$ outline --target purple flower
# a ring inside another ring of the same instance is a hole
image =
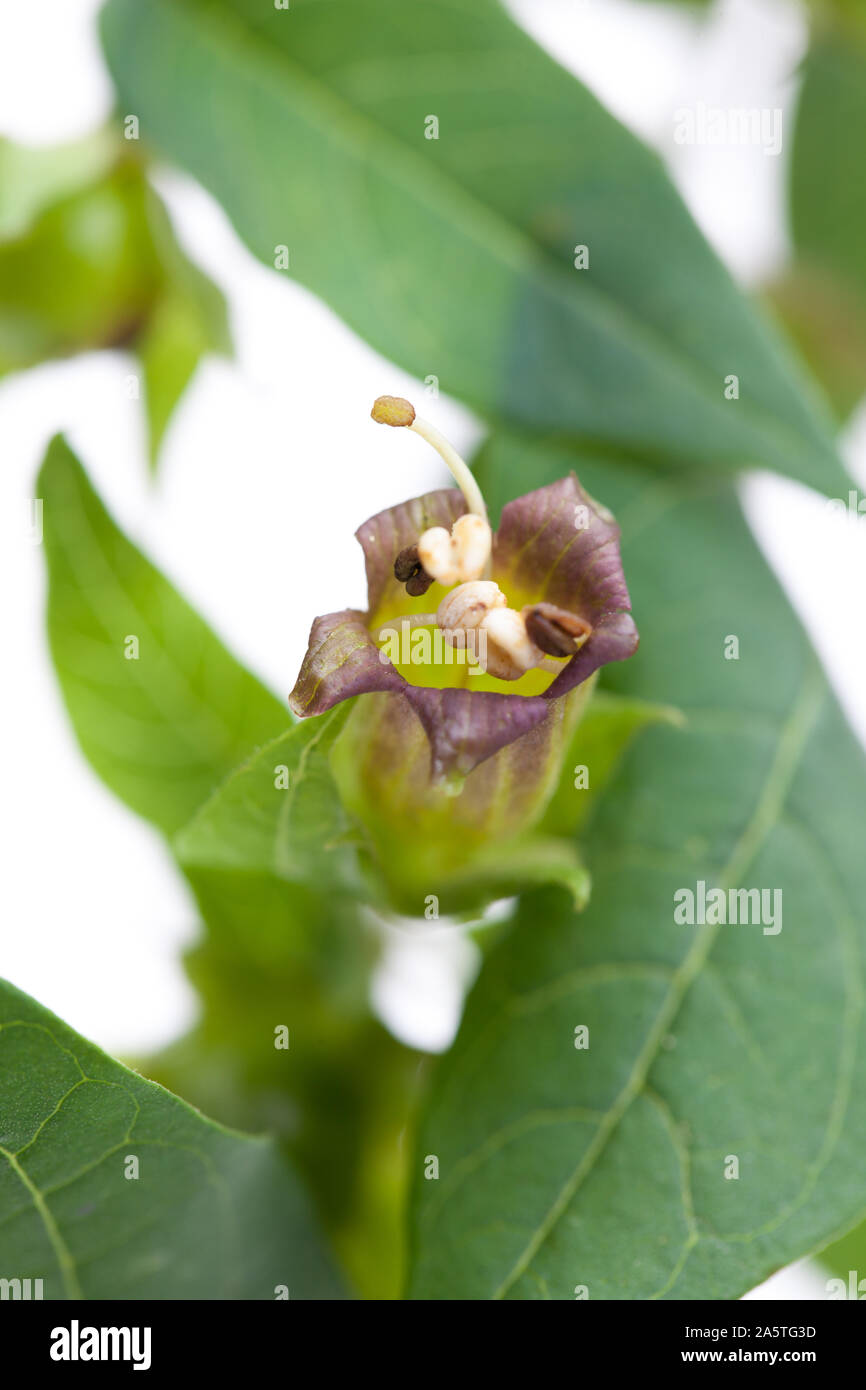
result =
[[[316,715],[355,695],[387,693],[390,756],[400,758],[401,732],[422,726],[430,746],[430,779],[461,778],[510,745],[522,765],[540,751],[539,739],[560,720],[563,700],[608,663],[628,658],[639,644],[620,558],[619,530],[610,514],[582,489],[574,473],[506,504],[497,533],[490,534],[483,499],[469,470],[433,427],[418,419],[409,403],[385,396],[374,405],[373,419],[419,432],[442,452],[461,489],[441,489],[380,512],[355,532],[366,557],[368,610],[347,609],[316,618],[290,704],[299,717]]]

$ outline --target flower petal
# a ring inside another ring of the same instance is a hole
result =
[[[574,612],[595,626],[606,613],[631,608],[619,551],[619,529],[611,515],[585,492],[573,474],[506,504],[494,542],[494,572],[503,589],[510,585],[527,594],[529,603],[544,599]]]
[[[467,508],[459,490],[445,488],[382,511],[363,524],[356,533],[365,555],[370,610],[366,615],[352,608],[318,618],[311,629],[309,647],[289,703],[299,717],[323,712],[346,698],[366,692],[387,691],[402,695],[422,724],[431,748],[431,774],[434,780],[453,774],[465,776],[490,757],[546,722],[552,700],[567,694],[604,664],[630,656],[638,644],[619,554],[619,531],[611,516],[588,496],[573,475],[507,504],[494,542],[493,573],[514,604],[547,600],[591,622],[594,631],[544,694],[532,696],[455,688],[437,688],[409,685],[379,650],[368,629],[385,609],[401,612],[406,608],[406,591],[393,575],[394,558],[431,526],[450,526]]]
[[[619,529],[610,514],[585,492],[573,474],[506,504],[494,543],[494,578],[512,595],[516,590],[527,603],[545,599],[591,622],[594,631],[541,698],[555,699],[569,692],[603,665],[629,657],[638,648],[638,633],[630,612],[630,602],[620,556]]]
[[[357,610],[347,609],[316,618],[312,626],[306,654],[295,685],[289,697],[289,704],[296,716],[305,717],[324,712],[343,700],[364,692],[389,690],[403,691],[407,684],[388,660],[384,661],[366,626],[366,615]]]
[[[422,723],[431,746],[431,776],[435,779],[451,774],[465,775],[496,752],[520,738],[545,720],[549,707],[544,698],[451,688],[437,689],[407,685],[404,692]]]
[[[551,700],[566,695],[604,665],[629,658],[638,647],[639,635],[630,612],[613,612],[602,617],[581,649],[565,666],[541,698]]]
[[[308,649],[288,704],[300,718],[318,714],[357,694],[386,690],[403,695],[425,730],[431,749],[431,776],[435,779],[454,773],[465,775],[475,766],[544,721],[550,708],[544,699],[461,689],[439,689],[409,685],[387,660],[383,659],[365,624],[365,614],[350,609],[316,618],[311,631]]]
[[[393,568],[395,559],[401,550],[416,543],[424,531],[437,525],[449,530],[455,520],[467,510],[465,500],[457,488],[445,488],[426,494],[376,514],[359,527],[355,534],[364,551],[368,591],[369,614],[375,616],[386,607],[391,611],[401,611],[400,604],[405,606],[406,590],[394,577]]]
[[[473,911],[490,899],[492,873],[502,891],[517,891],[543,871],[539,862],[526,862],[521,838],[542,816],[560,777],[562,758],[588,701],[592,680],[566,700],[547,703],[543,721],[473,769],[458,787],[429,781],[430,742],[409,698],[381,692],[355,703],[332,749],[331,766],[345,808],[364,826],[375,863],[386,882],[391,906],[414,916],[422,909],[422,894],[436,891],[442,913]]]

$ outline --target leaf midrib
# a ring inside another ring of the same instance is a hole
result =
[[[674,972],[671,983],[627,1081],[604,1116],[593,1139],[526,1246],[491,1297],[502,1300],[529,1267],[543,1244],[561,1219],[635,1099],[644,1091],[648,1076],[676,1016],[711,953],[721,927],[705,928]],[[718,878],[719,887],[735,887],[776,823],[826,693],[826,682],[814,659],[807,669],[800,692],[779,737],[776,754],[750,820]]]

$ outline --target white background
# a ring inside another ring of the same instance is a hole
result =
[[[204,363],[171,426],[156,488],[148,483],[139,406],[124,396],[131,361],[118,353],[95,354],[12,377],[0,386],[0,587],[3,598],[3,667],[0,743],[6,851],[0,885],[1,973],[112,1052],[135,1056],[169,1041],[193,1021],[196,1003],[179,964],[179,951],[196,936],[194,909],[156,834],[120,805],[91,773],[74,744],[51,672],[42,630],[42,555],[27,539],[27,502],[45,442],[58,429],[65,431],[118,520],[204,613],[232,648],[282,696],[291,688],[313,614],[363,601],[362,566],[351,533],[370,513],[444,480],[435,456],[417,438],[378,429],[368,418],[371,401],[384,392],[419,396],[418,383],[375,355],[309,294],[254,263],[210,198],[174,174],[160,179],[186,247],[227,293],[232,313],[236,359]],[[681,8],[619,0],[509,0],[513,15],[661,155],[705,234],[742,284],[753,285],[770,275],[785,259],[784,185],[798,66],[808,39],[803,9],[793,0],[722,0],[702,24]],[[761,474],[743,484],[749,519],[809,628],[859,736],[866,741],[864,624],[858,598],[866,588],[866,522],[847,522],[798,485]],[[3,0],[0,4],[0,133],[31,144],[52,144],[82,135],[107,118],[112,96],[93,30],[98,0]],[[456,1025],[472,953],[448,926],[412,934],[394,930],[375,994],[377,1007],[400,1035],[423,1046],[446,1047]],[[673,139],[675,110],[696,104],[784,108],[782,155],[769,158],[759,147],[678,146]],[[435,420],[460,449],[472,449],[481,426],[461,406],[439,398]],[[806,1265],[778,1275],[758,1296],[820,1296],[824,1278]],[[866,483],[866,412],[860,412],[842,444],[854,476]]]

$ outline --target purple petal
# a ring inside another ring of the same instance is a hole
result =
[[[501,524],[494,541],[494,575],[504,588],[518,589],[530,602],[544,599],[572,612],[591,623],[594,630],[579,652],[571,659],[541,698],[550,700],[565,695],[602,666],[631,656],[638,646],[638,633],[630,612],[630,602],[620,557],[619,529],[611,516],[582,489],[574,473],[567,477],[513,501],[504,507]]]
[[[639,638],[635,623],[629,612],[615,612],[603,616],[581,649],[565,666],[541,698],[547,700],[556,699],[567,694],[604,665],[625,659],[632,655],[638,646]]]
[[[365,615],[350,609],[317,618],[312,627],[308,650],[288,703],[299,718],[318,714],[355,695],[385,690],[403,695],[426,731],[431,751],[431,775],[436,778],[455,772],[462,775],[545,720],[550,707],[543,698],[456,689],[436,689],[409,685],[387,660],[383,660],[365,625]]]
[[[550,708],[542,696],[531,697],[463,689],[441,689],[407,686],[404,692],[422,723],[431,746],[431,776],[437,778],[452,772],[467,774],[479,764],[544,721]]]
[[[359,527],[355,534],[364,551],[370,615],[375,615],[385,606],[399,613],[406,605],[406,589],[393,577],[393,562],[401,550],[416,543],[423,532],[433,526],[442,526],[450,531],[454,521],[467,510],[465,500],[457,488],[446,488],[429,493],[378,513]]]
[[[318,618],[312,626],[308,651],[289,703],[300,717],[321,713],[350,696],[379,690],[404,696],[395,712],[411,708],[422,724],[431,748],[431,776],[465,775],[507,746],[542,727],[550,714],[550,701],[567,694],[603,665],[632,655],[638,640],[621,565],[618,527],[571,476],[507,504],[494,542],[493,573],[514,605],[547,600],[582,617],[594,626],[591,635],[542,696],[531,696],[454,688],[441,689],[410,685],[381,654],[367,627],[384,608],[397,613],[407,610],[406,591],[393,576],[393,563],[399,551],[415,543],[424,530],[437,524],[448,528],[467,508],[457,489],[443,489],[390,508],[369,519],[356,533],[365,555],[370,611],[367,615],[351,609]],[[526,756],[538,756],[532,740],[526,741]]]
[[[619,551],[619,528],[613,520],[580,486],[574,473],[563,479],[519,498],[505,506],[494,542],[494,574],[504,589],[513,586],[529,596],[527,601],[547,600],[580,615],[595,626],[605,614],[631,608]]]
[[[360,693],[386,690],[403,691],[407,684],[388,660],[383,660],[366,626],[366,615],[357,610],[348,609],[316,618],[311,629],[307,652],[295,685],[289,697],[290,708],[301,718],[324,712],[343,700]]]

